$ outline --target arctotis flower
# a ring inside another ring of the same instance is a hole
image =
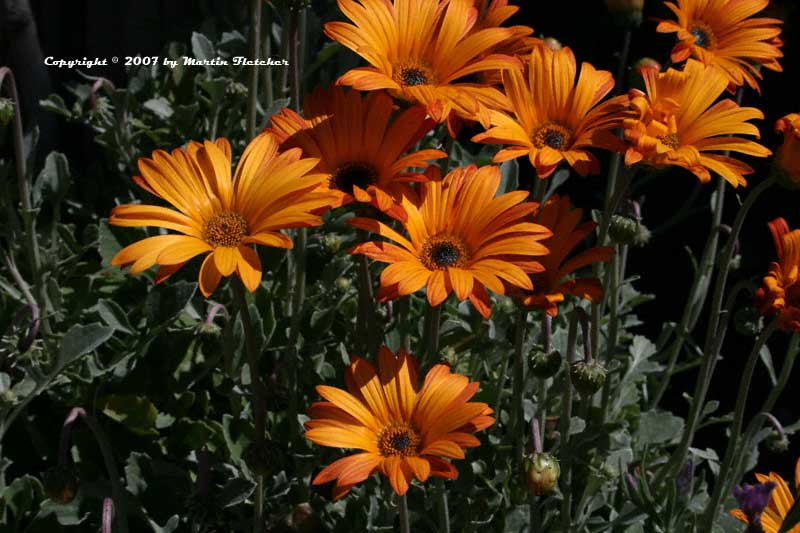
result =
[[[795,502],[795,498],[785,480],[778,473],[771,472],[767,475],[756,473],[757,480],[760,484],[771,482],[775,484],[775,488],[772,490],[768,505],[761,514],[761,527],[765,533],[778,533],[790,509]],[[740,509],[733,509],[729,513],[743,522],[748,523],[747,515]],[[795,483],[796,491],[800,492],[800,460],[798,460],[795,469]],[[787,531],[787,533],[800,533],[800,523]]]
[[[597,105],[613,88],[614,80],[610,72],[596,70],[589,63],[583,63],[577,81],[575,57],[569,48],[554,50],[546,46],[535,46],[527,65],[527,76],[522,72],[510,70],[503,73],[503,82],[513,110],[513,117],[501,111],[490,111],[491,129],[472,138],[475,142],[512,145],[496,153],[494,161],[500,162],[527,155],[541,179],[548,177],[564,160],[581,175],[599,172],[599,162],[588,148],[624,149],[612,130],[621,125],[627,97],[619,97]]]
[[[625,157],[625,164],[631,165],[641,161],[656,167],[679,166],[688,169],[704,183],[710,182],[712,170],[735,186],[747,185],[743,176],[754,171],[748,164],[714,151],[730,151],[764,158],[772,154],[768,149],[753,141],[733,136],[743,134],[759,137],[759,129],[746,121],[763,118],[763,113],[756,108],[741,107],[729,98],[713,104],[725,89],[727,82],[722,71],[690,59],[682,71],[671,68],[661,74],[647,69],[642,72],[645,81],[646,93],[633,89],[629,94],[631,105],[637,116],[623,120],[624,135],[629,144]]]
[[[776,152],[776,156],[774,160],[774,164],[786,180],[790,182],[796,186],[800,184],[800,114],[791,113],[776,121],[775,130],[784,134],[783,143]]]
[[[479,384],[462,375],[452,373],[447,365],[435,365],[426,376],[420,389],[418,385],[418,367],[416,359],[401,349],[396,355],[384,346],[378,352],[378,369],[362,358],[354,357],[345,372],[346,391],[331,386],[318,386],[317,391],[326,401],[313,404],[309,410],[310,421],[306,422],[306,438],[318,445],[364,451],[342,458],[325,467],[312,482],[316,485],[336,481],[332,498],[339,499],[346,495],[352,487],[378,471],[385,475],[398,495],[405,495],[413,478],[424,482],[431,476],[454,480],[459,473],[449,460],[465,458],[464,448],[480,446],[480,441],[472,434],[492,425],[495,421],[487,404],[469,401],[478,390]]]
[[[322,186],[337,198],[332,208],[355,201],[369,202],[384,211],[394,208],[412,181],[426,181],[424,175],[406,171],[407,168],[427,168],[428,160],[446,157],[445,152],[429,149],[403,154],[431,129],[434,123],[426,117],[425,109],[419,106],[409,108],[392,119],[393,101],[384,91],[371,91],[364,99],[358,91],[351,90],[347,93],[339,86],[328,90],[318,89],[303,99],[305,119],[292,110],[285,108],[271,118],[271,129],[281,144],[281,148],[300,147],[307,156],[320,158],[315,170],[327,176]]]
[[[779,326],[786,331],[800,331],[800,283],[798,283],[798,270],[800,266],[800,230],[796,229],[791,231],[783,218],[777,218],[768,224],[771,233],[774,241],[778,257],[778,262],[772,262],[769,266],[769,271],[763,282],[763,287],[758,289],[755,296],[755,307],[763,314],[767,316],[778,316]]]
[[[518,291],[516,295],[524,305],[541,309],[551,316],[556,316],[558,312],[558,304],[564,301],[566,294],[596,302],[602,298],[603,290],[600,280],[594,277],[582,277],[566,279],[570,274],[583,267],[599,262],[608,262],[613,252],[613,247],[596,246],[580,252],[567,259],[572,254],[573,250],[591,234],[598,225],[594,222],[580,223],[582,216],[582,209],[571,209],[569,198],[553,195],[539,211],[533,220],[551,230],[553,235],[542,242],[551,252],[539,260],[544,267],[544,272],[532,274],[533,290]]]
[[[488,108],[507,108],[509,102],[498,89],[457,80],[487,70],[520,68],[519,60],[506,55],[487,53],[497,44],[515,36],[514,29],[493,27],[471,32],[478,19],[478,11],[474,6],[474,0],[453,0],[446,2],[435,0],[338,0],[339,9],[354,23],[334,22],[325,24],[325,34],[361,55],[372,66],[353,69],[339,78],[336,84],[349,85],[360,90],[388,89],[393,96],[424,105],[431,116],[438,122],[444,122],[453,112],[470,119],[476,117],[485,122]]]
[[[169,153],[157,149],[151,157],[138,160],[141,177],[133,177],[137,185],[172,205],[174,209],[155,205],[131,204],[118,206],[113,209],[108,223],[119,226],[151,226],[173,230],[179,233],[151,236],[128,246],[114,256],[111,265],[130,266],[132,274],[137,274],[155,265],[160,265],[156,277],[157,284],[167,278],[195,256],[208,253],[199,272],[200,289],[205,296],[211,296],[222,277],[236,273],[250,291],[254,291],[262,279],[262,268],[253,244],[292,249],[293,243],[280,229],[320,225],[323,221],[312,212],[325,208],[332,200],[329,194],[311,192],[326,178],[321,174],[307,174],[317,165],[318,159],[301,159],[301,149],[293,149],[277,154],[278,144],[271,134],[265,133],[253,140],[244,151],[233,178],[231,174],[231,147],[226,139],[189,144],[187,148],[178,148]]]
[[[679,41],[672,50],[671,59],[677,63],[693,57],[708,65],[712,65],[720,69],[731,86],[738,87],[746,83],[752,88],[760,91],[756,78],[763,78],[758,70],[759,64],[774,71],[783,71],[778,61],[783,55],[779,48],[784,44],[779,37],[781,20],[771,18],[754,18],[753,16],[768,6],[770,0],[677,0],[677,4],[670,2],[664,2],[677,16],[677,21],[662,20],[656,29],[660,33],[676,33]]]
[[[453,291],[460,300],[468,299],[486,319],[490,314],[490,301],[484,287],[504,295],[503,281],[529,290],[533,288],[528,273],[542,271],[542,266],[533,259],[549,251],[538,242],[551,235],[544,226],[524,220],[537,206],[532,203],[520,203],[528,196],[526,191],[515,191],[495,197],[501,178],[499,168],[494,166],[470,167],[454,169],[444,179],[419,184],[419,199],[417,203],[404,196],[402,206],[408,216],[402,222],[409,236],[405,237],[379,221],[367,218],[353,218],[348,222],[354,226],[386,237],[398,244],[386,242],[368,242],[355,246],[351,251],[391,265],[382,271],[379,299],[383,301],[410,294],[426,286],[427,299],[431,306],[439,306]]]

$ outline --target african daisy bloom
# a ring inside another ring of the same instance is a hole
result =
[[[280,229],[321,225],[322,219],[311,212],[326,208],[332,201],[328,194],[312,192],[326,177],[321,174],[307,174],[317,165],[318,159],[301,159],[301,150],[296,148],[277,154],[278,144],[271,134],[265,133],[258,136],[247,146],[232,178],[230,143],[225,139],[189,144],[187,148],[177,148],[170,153],[160,150],[153,151],[152,158],[140,158],[138,164],[141,175],[133,178],[140,187],[172,205],[174,209],[154,205],[130,204],[114,207],[108,223],[119,226],[151,226],[174,230],[180,233],[152,236],[123,248],[111,261],[111,265],[130,266],[132,274],[137,274],[157,264],[156,283],[163,281],[195,256],[208,253],[200,268],[199,281],[201,291],[206,298],[214,292],[222,277],[236,273],[250,292],[257,288],[262,278],[261,263],[252,245],[256,244],[291,249],[294,243]]]
[[[551,230],[553,235],[541,242],[550,250],[549,254],[540,259],[545,271],[532,274],[533,290],[519,291],[515,294],[524,306],[540,308],[552,317],[558,314],[558,304],[564,301],[566,295],[571,295],[597,303],[603,297],[603,289],[599,279],[592,277],[564,279],[580,268],[595,263],[609,261],[614,249],[607,246],[596,246],[580,252],[567,259],[576,247],[590,235],[598,224],[594,222],[580,223],[582,216],[582,209],[571,209],[569,198],[553,195],[535,215],[533,220]]]
[[[547,178],[564,160],[581,175],[600,172],[599,162],[588,148],[622,149],[621,143],[611,130],[620,126],[627,98],[622,96],[597,105],[614,87],[613,76],[609,72],[597,70],[587,62],[582,64],[580,74],[576,83],[576,62],[573,52],[567,47],[556,50],[546,46],[535,46],[527,65],[527,77],[523,72],[508,70],[503,73],[503,82],[513,110],[513,116],[501,111],[490,111],[491,128],[473,137],[472,141],[490,144],[506,144],[510,146],[497,152],[493,162],[500,162],[527,155],[540,178]]]
[[[776,486],[772,491],[769,502],[761,515],[761,527],[765,533],[778,533],[789,511],[796,500],[786,482],[778,473],[771,472],[767,475],[756,473],[756,477],[759,483],[773,482]],[[795,465],[795,483],[796,491],[800,492],[800,458]],[[743,522],[748,523],[745,513],[740,509],[733,509],[729,513]],[[787,531],[787,533],[800,533],[800,523]]]
[[[346,391],[331,386],[317,386],[316,391],[327,401],[314,403],[309,410],[310,420],[305,423],[305,437],[318,445],[364,451],[340,459],[327,466],[312,480],[315,485],[336,481],[332,498],[341,499],[354,486],[378,471],[386,475],[398,496],[406,494],[413,477],[424,483],[431,475],[454,480],[459,473],[449,460],[465,458],[464,448],[480,446],[480,441],[472,434],[492,425],[495,421],[487,404],[469,401],[479,389],[479,382],[472,382],[465,376],[451,372],[448,366],[440,364],[434,366],[425,377],[422,387],[418,387],[418,366],[415,357],[401,349],[395,356],[385,345],[378,352],[378,369],[362,358],[354,357],[345,372]]]
[[[493,27],[471,32],[478,19],[478,11],[474,6],[474,0],[453,0],[446,2],[434,0],[338,0],[339,9],[354,23],[332,22],[325,25],[325,34],[362,56],[372,66],[352,69],[338,79],[337,84],[351,86],[359,90],[387,89],[393,97],[422,104],[437,122],[444,122],[453,112],[468,118],[487,119],[487,108],[507,108],[508,102],[504,95],[496,89],[479,84],[456,81],[468,75],[496,69],[519,69],[521,65],[517,59],[503,54],[485,54],[498,44],[515,35],[514,29]]]
[[[800,114],[791,113],[776,121],[775,130],[784,134],[783,144],[778,148],[774,161],[774,165],[780,170],[784,177],[795,185],[800,184]]]
[[[625,165],[631,165],[641,161],[654,167],[679,166],[687,169],[705,183],[711,180],[711,171],[716,172],[734,186],[747,185],[743,176],[754,172],[750,166],[727,155],[712,153],[716,151],[731,151],[759,157],[768,157],[771,151],[753,141],[733,136],[739,134],[746,134],[759,138],[759,129],[746,121],[763,118],[762,111],[751,107],[741,107],[729,98],[713,104],[726,88],[727,80],[720,70],[690,59],[682,72],[671,68],[662,74],[650,69],[642,71],[647,93],[634,89],[629,92],[630,106],[637,116],[623,120],[624,137],[630,143],[625,156]]]
[[[394,299],[426,287],[428,303],[438,307],[453,291],[460,300],[468,299],[485,318],[490,317],[490,300],[484,287],[504,295],[504,281],[514,286],[533,289],[528,273],[542,271],[542,266],[532,258],[546,254],[548,250],[538,242],[551,234],[544,226],[524,220],[537,206],[532,203],[521,203],[529,194],[525,191],[515,191],[495,197],[502,176],[497,166],[470,167],[454,169],[443,179],[419,184],[419,201],[415,203],[405,196],[401,202],[408,218],[401,221],[410,238],[404,237],[385,224],[369,218],[354,218],[347,221],[354,226],[386,237],[395,242],[367,242],[355,246],[349,253],[362,254],[378,261],[390,263],[381,273],[379,301]]]
[[[342,87],[334,87],[328,90],[318,89],[304,99],[304,118],[286,107],[271,118],[271,130],[275,134],[282,148],[300,147],[307,156],[320,158],[315,171],[327,176],[321,187],[336,197],[333,208],[355,201],[370,202],[383,211],[387,211],[397,204],[403,192],[409,192],[408,182],[426,180],[424,175],[405,171],[407,167],[425,169],[429,160],[445,157],[445,152],[429,149],[403,154],[430,130],[434,123],[427,118],[424,108],[417,106],[406,109],[391,121],[393,104],[391,97],[383,91],[371,91],[364,99],[358,91],[350,90],[347,94]]]
[[[780,328],[787,331],[800,331],[800,284],[798,284],[798,269],[800,265],[800,229],[790,230],[784,218],[777,218],[768,224],[774,242],[778,257],[778,262],[770,262],[768,274],[763,278],[763,287],[756,290],[754,306],[763,314],[767,316],[778,316],[778,323]]]
[[[760,92],[756,78],[762,79],[757,67],[761,65],[774,71],[783,71],[778,61],[783,55],[779,48],[784,44],[779,37],[781,20],[771,18],[753,18],[754,15],[768,6],[770,0],[677,0],[677,4],[665,1],[666,6],[677,16],[677,21],[663,20],[657,27],[657,31],[663,33],[676,33],[679,41],[672,50],[671,60],[677,63],[693,57],[708,65],[712,65],[720,69],[731,86],[738,87],[746,84]]]

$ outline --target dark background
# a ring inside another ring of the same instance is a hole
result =
[[[69,100],[63,84],[80,80],[74,70],[43,67],[42,57],[71,58],[162,54],[170,41],[188,42],[193,30],[213,31],[213,27],[237,28],[245,34],[245,3],[178,0],[31,0],[29,4],[20,0],[0,0],[0,64],[9,64],[18,76],[27,128],[37,122],[41,131],[38,158],[54,149],[66,153],[72,166],[79,168],[100,158],[100,149],[93,143],[91,130],[69,124],[37,109],[37,102],[55,90]],[[665,172],[644,188],[643,221],[655,232],[648,246],[631,250],[628,271],[641,274],[637,289],[656,294],[656,300],[638,309],[645,324],[639,332],[656,339],[664,322],[678,322],[691,281],[691,264],[686,245],[698,256],[710,230],[708,207],[714,184],[700,187],[695,213],[665,232],[657,230],[672,217],[698,185],[696,178],[684,170]],[[537,35],[554,37],[573,49],[579,62],[588,61],[596,67],[614,72],[624,35],[607,14],[603,0],[540,2],[517,0],[522,10],[511,22],[533,26]],[[799,111],[795,78],[800,70],[800,52],[796,36],[800,12],[792,0],[772,1],[770,15],[784,20],[784,74],[765,70],[761,97],[753,91],[746,91],[742,104],[762,108],[766,119],[760,123],[763,144],[774,150],[782,140],[773,130],[774,121],[787,113]],[[800,193],[775,187],[762,196],[749,216],[741,236],[741,267],[731,274],[731,283],[746,277],[759,282],[775,254],[766,222],[782,215],[792,227],[800,226],[800,215],[797,208]],[[753,340],[730,332],[709,396],[721,402],[720,414],[733,409],[740,371]],[[630,61],[647,56],[666,64],[675,35],[655,33],[655,18],[671,18],[671,12],[659,1],[646,0],[644,23],[633,32]],[[574,177],[564,186],[574,203],[585,208],[601,206],[605,177],[596,176],[583,179]],[[794,441],[790,453],[778,455],[765,451],[760,460],[760,469],[775,469],[790,479],[800,446]],[[664,407],[685,414],[686,405],[680,393],[692,391],[695,373],[689,372],[676,378],[664,401]],[[794,423],[800,415],[794,389],[799,380],[792,378],[774,413],[783,424]],[[715,428],[701,433],[694,446],[723,450],[727,438]],[[125,72],[121,64],[92,70],[90,74],[106,76],[117,86],[125,86]],[[750,398],[763,398],[771,386],[763,366],[758,366]],[[742,190],[727,189],[725,221],[731,223]],[[775,364],[779,369],[787,334],[778,333],[771,342]],[[748,160],[757,172],[747,178],[750,184],[757,183],[769,173],[767,162]],[[523,179],[531,179],[530,168],[523,163]],[[695,331],[705,331],[702,321]]]

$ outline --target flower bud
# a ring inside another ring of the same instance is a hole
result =
[[[352,280],[346,277],[338,277],[334,282],[337,289],[344,292],[350,289],[352,285]]]
[[[559,351],[554,350],[547,354],[539,348],[535,348],[531,353],[529,357],[529,368],[534,375],[540,378],[548,378],[553,376],[557,373],[561,366],[562,361],[562,357]]]
[[[542,40],[542,44],[546,47],[554,51],[560,51],[563,47],[562,43],[557,39],[553,37],[547,37]]]
[[[7,98],[0,98],[0,126],[6,126],[10,123],[14,116],[14,106],[13,101]]]
[[[219,338],[222,334],[222,330],[219,326],[212,322],[210,323],[204,322],[196,326],[195,333],[202,338],[207,340],[211,340]]]
[[[645,225],[640,222],[638,226],[638,230],[633,240],[633,245],[638,247],[642,247],[646,245],[649,241],[651,237],[651,233],[649,229]]]
[[[615,23],[621,26],[637,26],[641,24],[643,16],[644,0],[606,0],[606,6],[614,18]]]
[[[534,453],[527,456],[523,461],[523,467],[526,480],[529,490],[535,497],[553,491],[558,483],[560,472],[560,467],[556,458],[552,455],[548,453]]]
[[[612,215],[609,227],[609,235],[613,241],[619,244],[628,244],[632,243],[638,234],[640,225],[638,221],[632,218],[620,215]]]
[[[324,235],[322,239],[322,243],[325,250],[327,252],[330,254],[334,254],[338,252],[341,248],[343,240],[341,236],[337,234],[333,233],[329,233]]]
[[[607,375],[607,371],[601,363],[594,361],[590,362],[582,361],[572,363],[571,370],[571,377],[574,388],[584,395],[590,395],[595,393],[604,385]]]
[[[789,450],[790,441],[785,433],[782,434],[777,431],[772,431],[768,436],[765,442],[767,448],[774,453],[784,453]]]
[[[42,474],[42,478],[45,492],[50,499],[55,502],[63,505],[68,504],[73,501],[77,492],[78,484],[77,480],[73,472],[68,467],[60,466],[56,466],[46,471]]]
[[[785,116],[777,121],[775,125],[775,130],[784,134],[783,144],[777,150],[773,163],[774,164],[773,171],[780,183],[789,188],[794,189],[800,187],[800,114],[793,113]]]

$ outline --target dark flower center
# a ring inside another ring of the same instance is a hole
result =
[[[205,223],[203,230],[203,239],[209,244],[215,247],[235,247],[239,245],[248,232],[248,228],[247,223],[243,217],[237,213],[233,212],[224,212],[216,215]]]
[[[702,22],[696,21],[692,24],[690,32],[695,38],[694,44],[706,49],[713,49],[716,42],[713,32],[709,26]]]
[[[531,138],[535,147],[540,148],[547,146],[556,150],[562,151],[568,149],[571,143],[572,137],[572,131],[568,128],[556,122],[548,122],[536,128]]]
[[[353,194],[353,187],[356,186],[364,190],[370,185],[376,183],[378,176],[377,171],[370,165],[366,163],[356,162],[342,165],[335,170],[330,179],[329,187],[333,188],[349,194]]]
[[[402,456],[400,457],[414,456],[418,454],[421,440],[417,432],[408,424],[404,423],[393,423],[385,427],[378,436],[378,441],[377,445],[379,452],[382,456]]]
[[[444,270],[450,267],[462,267],[467,261],[468,257],[467,248],[463,242],[459,237],[444,235],[439,235],[427,239],[423,244],[420,253],[420,260],[427,269],[432,270]]]
[[[426,74],[422,69],[414,67],[406,67],[401,70],[400,75],[403,84],[409,86],[415,86],[427,84],[428,80]]]

